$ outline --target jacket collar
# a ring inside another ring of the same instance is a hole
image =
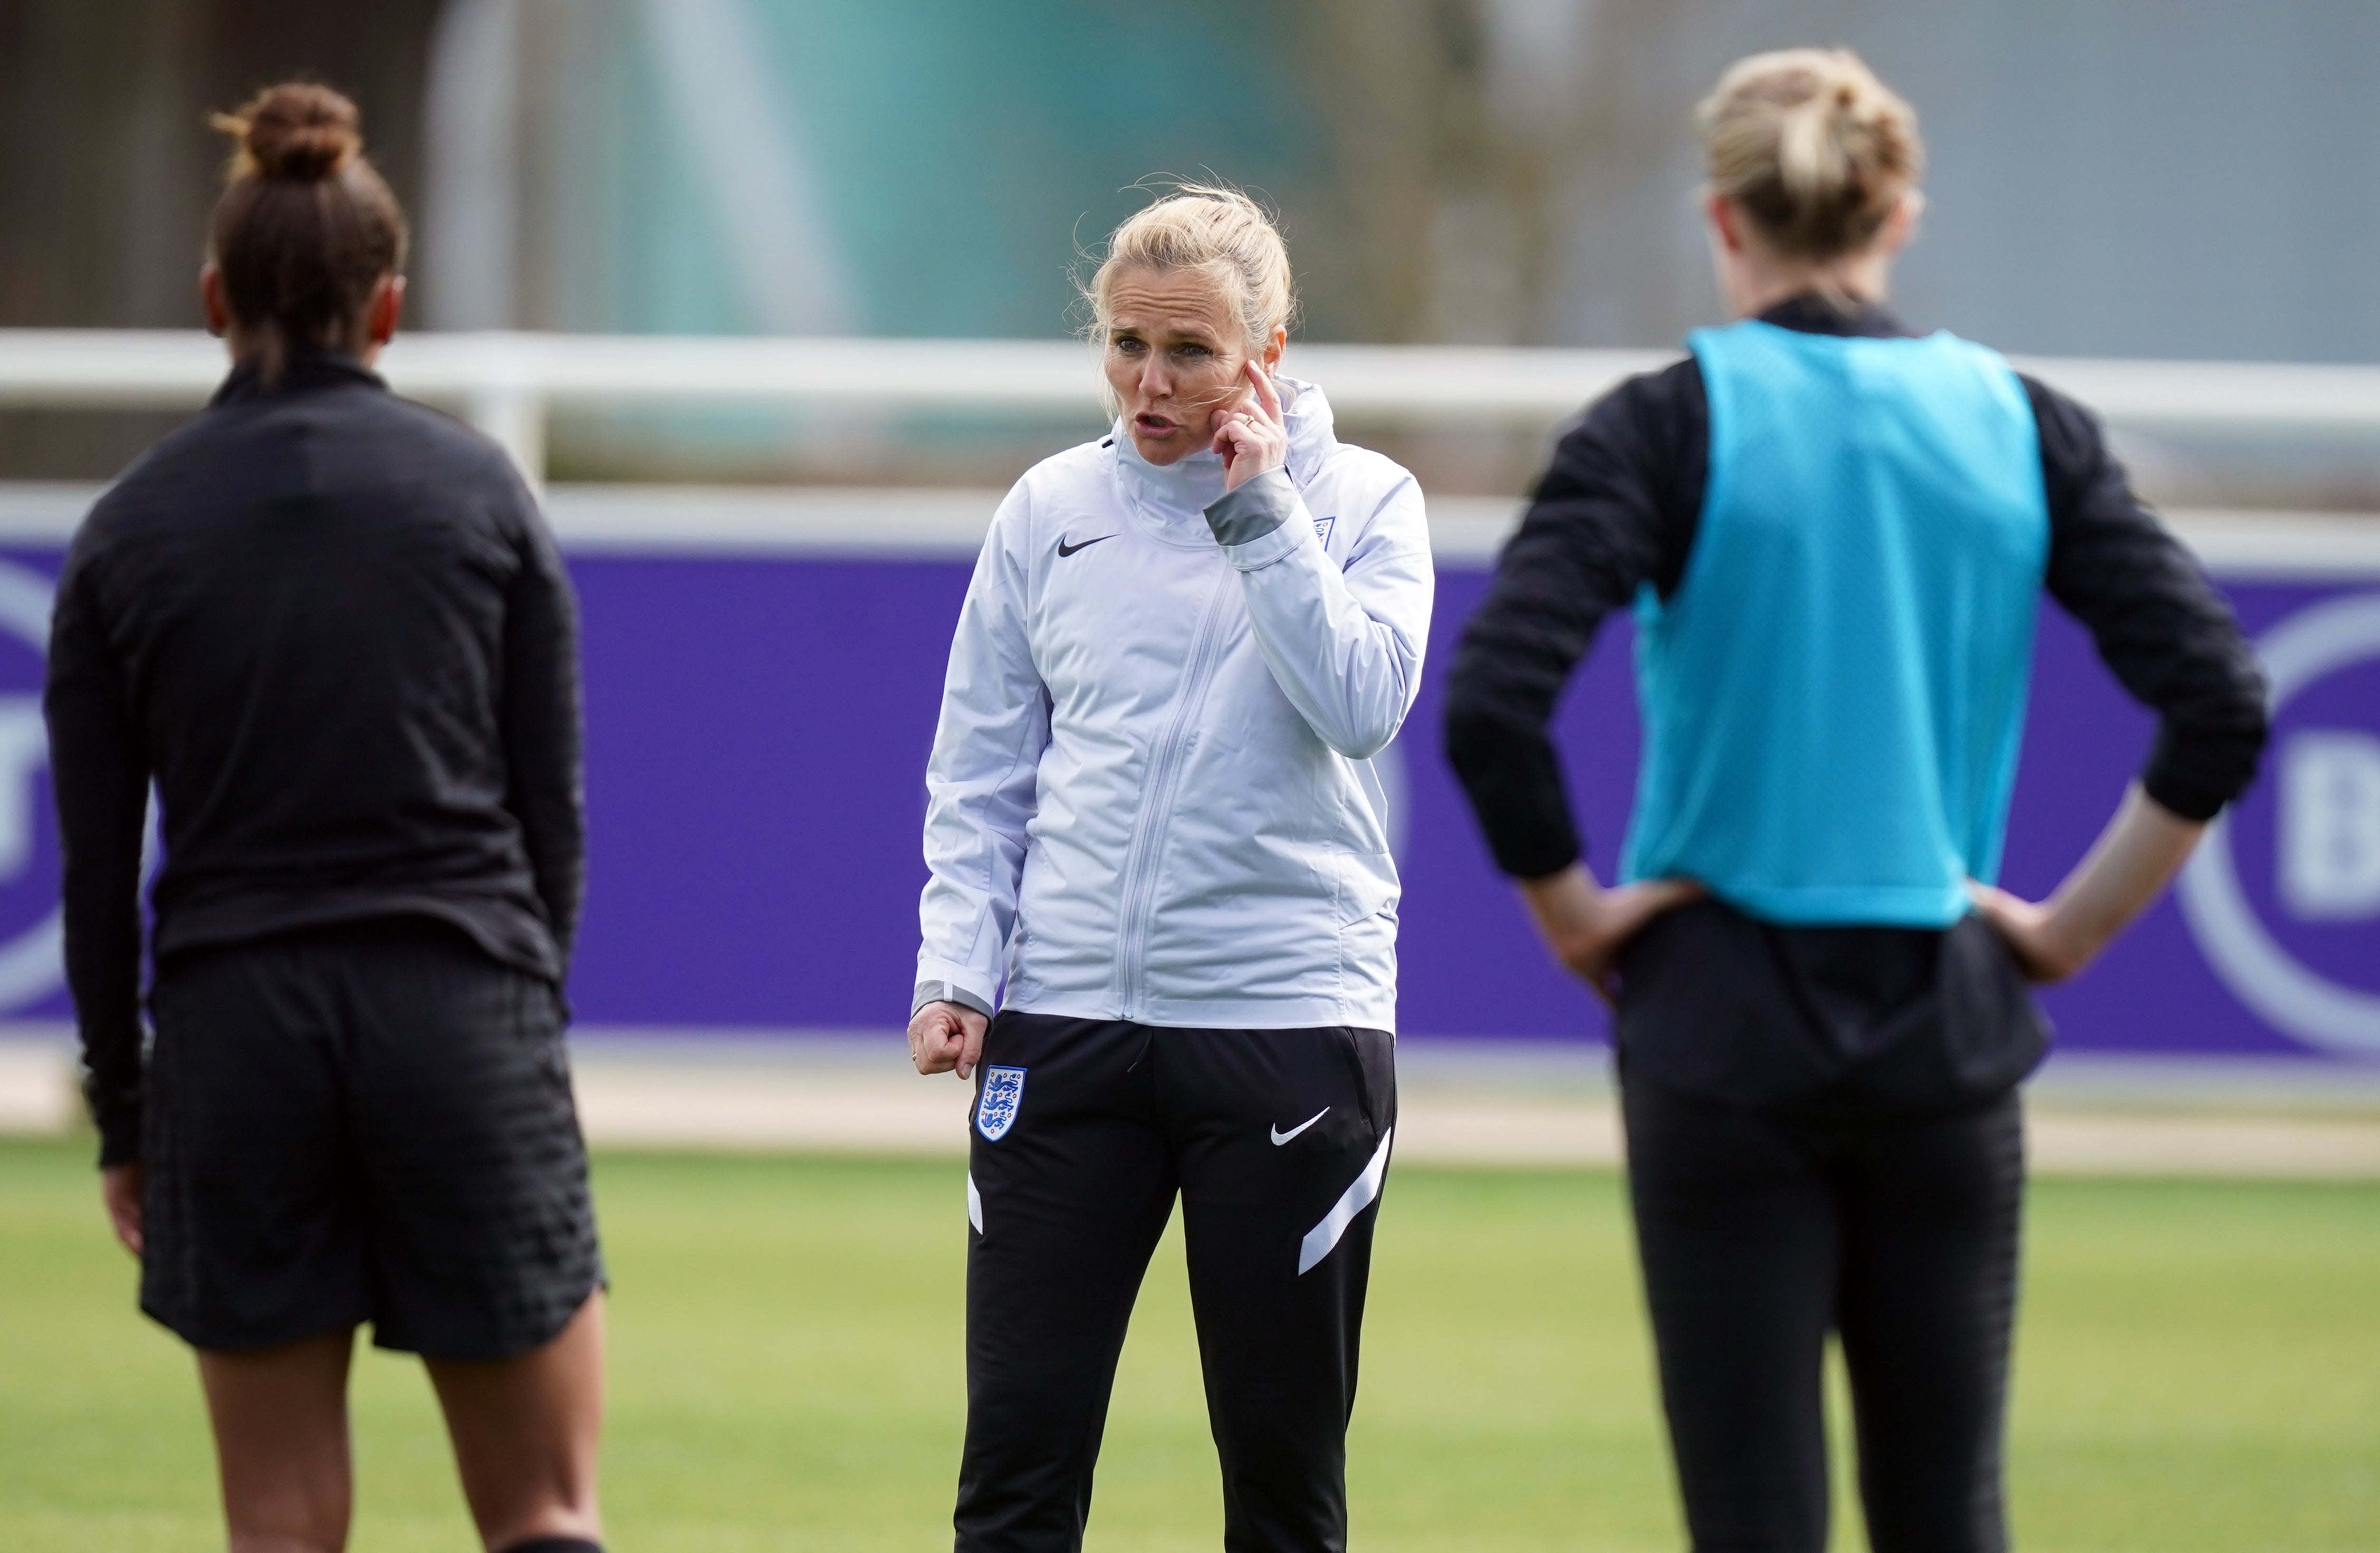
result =
[[[1334,413],[1319,386],[1278,373],[1274,381],[1283,390],[1285,420],[1289,431],[1288,470],[1294,483],[1303,489],[1319,475],[1336,443]]]
[[[316,392],[339,386],[361,386],[385,392],[387,382],[349,353],[339,351],[302,351],[290,354],[278,383],[269,391],[262,384],[261,363],[252,358],[237,363],[211,400],[210,406],[238,403],[268,396]]]
[[[1118,479],[1131,505],[1166,532],[1188,536],[1205,534],[1204,507],[1223,495],[1225,474],[1220,455],[1202,449],[1166,466],[1152,465],[1139,454],[1120,417],[1111,434]]]
[[[1201,450],[1165,467],[1153,466],[1138,454],[1120,417],[1110,433],[1118,477],[1130,501],[1168,532],[1178,529],[1204,538],[1208,534],[1203,510],[1224,493],[1224,469],[1220,455]],[[1288,474],[1302,490],[1319,474],[1336,443],[1333,414],[1322,391],[1316,385],[1278,373],[1273,380],[1282,394],[1285,423],[1289,432]]]

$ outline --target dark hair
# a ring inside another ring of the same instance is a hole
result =
[[[395,198],[362,152],[358,111],[346,96],[319,83],[289,82],[267,88],[233,114],[213,115],[212,125],[237,141],[212,221],[209,257],[219,272],[225,303],[237,326],[261,347],[265,382],[276,382],[290,353],[298,351],[355,348],[362,343],[366,309],[377,282],[403,268],[407,240],[407,223]]]

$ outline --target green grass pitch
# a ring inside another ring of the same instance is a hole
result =
[[[945,1548],[961,1419],[962,1185],[956,1164],[611,1155],[598,1160],[599,1199],[613,1273],[612,1396],[604,1487],[612,1546],[622,1553]],[[2034,1188],[2013,1434],[2013,1506],[2019,1543],[2034,1553],[2127,1549],[2339,1553],[2380,1547],[2380,1186],[2046,1182]],[[1354,1544],[1372,1550],[1674,1549],[1682,1544],[1660,1438],[1619,1183],[1608,1173],[1398,1170],[1385,1196],[1352,1460]],[[85,1145],[0,1145],[0,1545],[12,1552],[197,1550],[222,1546],[195,1377],[186,1353],[133,1312],[131,1264],[105,1240]],[[1122,1368],[1089,1540],[1111,1552],[1217,1547],[1220,1530],[1177,1243],[1160,1251]],[[370,1353],[358,1363],[358,1553],[473,1547],[419,1365]],[[1863,1546],[1849,1516],[1836,1546]]]

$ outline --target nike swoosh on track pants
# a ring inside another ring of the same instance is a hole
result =
[[[1071,1553],[1081,1547],[1112,1380],[1135,1293],[1179,1193],[1210,1423],[1220,1460],[1230,1553],[1311,1553],[1345,1548],[1344,1438],[1354,1396],[1375,1210],[1389,1160],[1395,1114],[1392,1037],[1380,1030],[1343,1027],[1257,1030],[1169,1027],[1004,1013],[991,1024],[979,1068],[968,1181],[967,1426],[955,1522],[959,1553]]]

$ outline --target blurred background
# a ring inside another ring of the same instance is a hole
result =
[[[572,1050],[614,1282],[605,1512],[623,1548],[915,1549],[944,1536],[958,1437],[966,1086],[909,1074],[898,1032],[913,978],[922,783],[950,633],[992,504],[1030,462],[1100,431],[1072,279],[1152,175],[1230,179],[1279,209],[1307,300],[1293,355],[1340,405],[1342,432],[1414,467],[1428,492],[1439,590],[1421,702],[1379,767],[1395,798],[1402,873],[1400,1111],[1351,1457],[1356,1529],[1367,1549],[1647,1552],[1682,1544],[1636,1294],[1601,1008],[1547,961],[1487,856],[1439,752],[1439,698],[1452,646],[1560,418],[1718,317],[1695,217],[1692,105],[1731,58],[1778,45],[1848,43],[1917,106],[1932,152],[1925,231],[1900,271],[1899,310],[1998,346],[2108,412],[2119,450],[2284,673],[2267,771],[2168,899],[2086,977],[2047,997],[2060,1043],[2029,1096],[2026,1292],[2010,1450],[2018,1538],[2037,1551],[2370,1553],[2380,1506],[2380,5],[2317,0],[1208,0],[1158,6],[1015,0],[0,0],[0,1543],[12,1551],[219,1547],[211,1464],[186,1353],[130,1313],[131,1268],[102,1227],[75,1094],[40,697],[50,587],[80,515],[129,458],[198,407],[224,364],[197,331],[196,270],[226,146],[205,121],[273,79],[311,75],[358,99],[370,152],[414,218],[409,328],[385,358],[391,379],[500,435],[542,488],[583,603],[592,857]],[[1157,1259],[1124,1360],[1089,1546],[1156,1553],[1216,1546],[1220,1531],[1187,1297],[1171,1245]],[[2154,736],[2070,621],[2046,609],[2005,879],[2041,895],[2089,844]],[[470,1544],[434,1410],[413,1365],[368,1357],[357,1372],[362,1549],[431,1551]],[[1625,622],[1613,622],[1570,693],[1558,731],[1597,861],[1615,852],[1636,757]],[[836,377],[925,359],[975,385],[928,406]],[[1430,411],[1433,373],[1509,395],[1492,414]],[[766,392],[707,394],[702,374],[765,369]],[[1839,1449],[1840,1546],[1862,1547]]]
[[[1932,152],[1927,231],[1903,267],[1902,311],[2022,354],[2364,362],[2380,356],[2380,295],[2367,278],[2380,217],[2380,10],[2356,0],[2013,0],[1988,6],[1854,0],[1237,0],[1141,8],[1054,0],[0,0],[0,326],[191,326],[200,238],[224,148],[203,120],[266,80],[306,71],[358,97],[373,154],[416,218],[415,325],[640,333],[1056,337],[1075,323],[1070,273],[1153,173],[1228,177],[1280,209],[1301,271],[1309,340],[1666,347],[1715,313],[1694,216],[1690,107],[1728,60],[1754,49],[1821,41],[1853,45],[1919,107]],[[1022,460],[1075,439],[1080,425],[949,416],[855,424],[758,413],[732,418],[560,416],[552,431],[553,478],[1004,484]],[[2380,508],[2380,455],[2366,439],[2128,439],[2151,493],[2182,504]],[[153,419],[19,410],[0,415],[0,478],[103,479],[156,431]],[[1496,428],[1452,434],[1365,427],[1442,491],[1518,492],[1539,453],[1540,434]]]
[[[396,382],[453,341],[445,402],[504,439],[545,489],[586,605],[595,874],[576,989],[583,1028],[686,1034],[875,1029],[898,1017],[913,940],[919,783],[951,617],[996,493],[1034,460],[1100,430],[1074,284],[1099,241],[1161,175],[1232,180],[1279,209],[1306,299],[1298,345],[1341,406],[1342,433],[1404,460],[1429,492],[1441,579],[1430,677],[1382,772],[1401,801],[1405,1026],[1427,1036],[1559,1037],[1598,1034],[1601,1013],[1542,961],[1487,860],[1437,751],[1437,679],[1557,422],[1616,373],[1654,364],[1717,310],[1696,214],[1692,105],[1733,57],[1790,43],[1849,43],[1917,105],[1931,151],[1925,228],[1898,277],[1901,313],[2000,346],[2104,409],[2143,488],[2216,570],[2251,628],[2349,640],[2290,687],[2271,769],[2206,867],[2094,976],[2051,998],[2070,1052],[2265,1059],[2380,1053],[2380,659],[2363,644],[2380,608],[2380,8],[2353,0],[2015,0],[1993,6],[1842,0],[1232,0],[1173,6],[940,0],[0,0],[0,522],[36,595],[96,485],[199,403],[220,361],[196,336],[195,273],[226,146],[206,120],[273,79],[317,76],[358,98],[370,151],[414,216],[410,336],[389,356]],[[2009,861],[2014,887],[2046,892],[2090,839],[2151,735],[2068,621],[2049,613]],[[24,745],[0,887],[0,1017],[62,1020],[39,738]],[[1628,805],[1634,749],[1624,623],[1614,623],[1571,698],[1562,734],[1589,833],[1608,857]],[[630,392],[571,395],[568,366],[533,400],[481,393],[508,350],[612,337],[662,352],[607,369]],[[808,391],[702,398],[704,348],[766,349],[844,351],[776,370]],[[932,402],[837,389],[913,347],[983,389]],[[1574,374],[1514,414],[1427,408],[1433,373],[1492,390],[1555,369]],[[142,396],[62,389],[120,346],[176,364]],[[33,683],[39,657],[0,640],[0,674]],[[1059,392],[992,391],[1004,371]],[[636,392],[674,361],[672,394]]]
[[[1305,296],[1298,343],[1341,406],[1341,431],[1414,467],[1430,497],[1441,581],[1430,677],[1382,772],[1401,803],[1406,1027],[1425,1035],[1544,1038],[1600,1033],[1601,1018],[1523,933],[1437,754],[1437,678],[1558,420],[1613,374],[1654,363],[1718,313],[1696,213],[1692,105],[1733,57],[1798,42],[1851,44],[1917,105],[1930,149],[1925,227],[1897,278],[1900,311],[2006,348],[2103,408],[2141,485],[2216,570],[2252,629],[2348,642],[2289,685],[2272,768],[2180,905],[2165,904],[2098,974],[2052,997],[2069,1052],[2256,1059],[2380,1054],[2380,654],[2364,642],[2380,608],[2380,8],[2352,0],[2019,0],[1990,6],[1848,0],[1231,0],[1165,7],[954,0],[0,0],[0,524],[36,594],[96,486],[194,406],[220,367],[196,339],[195,273],[226,146],[206,119],[272,79],[311,75],[358,98],[370,149],[414,217],[410,328],[389,358],[400,389],[445,337],[460,350],[443,401],[502,437],[541,481],[585,601],[596,871],[576,988],[583,1028],[686,1034],[873,1029],[896,1018],[912,939],[919,778],[950,618],[996,493],[1034,460],[1099,431],[1075,284],[1102,236],[1164,176],[1229,179],[1280,211]],[[2045,892],[2090,838],[2151,734],[2069,623],[2050,613],[2010,846],[2010,882]],[[30,743],[0,884],[0,1018],[62,1019],[39,741]],[[1589,835],[1608,856],[1627,807],[1634,753],[1623,623],[1614,623],[1571,698],[1562,733]],[[571,395],[567,367],[531,400],[480,392],[506,369],[470,346],[626,337],[662,353],[608,368],[631,392]],[[775,370],[805,393],[637,394],[643,372],[777,341],[849,352]],[[936,401],[838,391],[835,374],[958,341],[977,353],[934,357],[982,388]],[[1439,413],[1412,374],[1510,385],[1550,364],[1580,375],[1513,413]],[[180,362],[143,395],[60,388],[118,346]],[[38,675],[38,657],[0,640],[0,677]],[[1009,368],[1060,392],[993,391]]]

